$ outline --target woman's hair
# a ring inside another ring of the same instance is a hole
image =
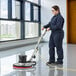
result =
[[[59,6],[55,5],[51,7],[54,9],[56,10],[54,11],[59,11],[60,13],[60,9]]]

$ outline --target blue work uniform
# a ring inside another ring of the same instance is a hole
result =
[[[50,28],[50,29],[52,32],[50,36],[49,43],[49,54],[50,58],[49,56],[49,62],[55,62],[55,46],[57,50],[58,59],[57,57],[57,62],[62,63],[63,63],[63,56],[64,58],[63,53],[63,48],[62,44],[63,44],[64,33],[63,28],[64,22],[64,18],[62,17],[60,13],[52,17],[51,21],[46,25],[45,24],[44,28]]]

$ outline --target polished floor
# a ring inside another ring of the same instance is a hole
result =
[[[26,55],[28,56],[27,59],[28,60],[32,54],[32,53],[34,50],[35,45],[26,46],[18,48],[8,50],[0,51],[0,76],[76,76],[76,45],[70,45],[72,44],[67,45],[65,44],[63,45],[64,51],[64,62],[63,66],[61,65],[51,65],[50,67],[46,66],[46,61],[47,63],[49,55],[48,52],[49,48],[48,47],[48,43],[44,43],[40,44],[39,48],[39,52],[37,54],[37,58],[35,59],[37,62],[37,64],[34,68],[30,69],[22,69],[24,70],[20,69],[20,70],[13,69],[12,65],[14,65],[12,64],[18,62],[18,55],[22,54],[21,55],[27,54]],[[57,54],[56,57],[57,59]]]

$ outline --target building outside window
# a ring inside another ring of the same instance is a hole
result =
[[[25,25],[25,38],[31,38],[38,37],[38,31],[39,33],[38,27],[39,29],[38,24],[39,23],[32,23],[26,22]],[[29,25],[29,26],[28,27],[28,25]]]
[[[0,41],[10,40],[19,39],[20,39],[20,22],[10,21],[0,21]]]

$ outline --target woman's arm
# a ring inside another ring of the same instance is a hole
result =
[[[42,26],[45,28],[49,28],[50,27],[50,23],[52,22],[47,23],[49,24]]]

